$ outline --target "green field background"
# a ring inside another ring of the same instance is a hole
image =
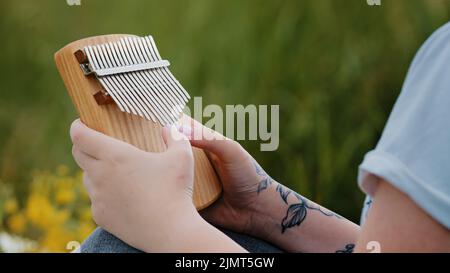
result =
[[[257,104],[280,104],[280,146],[276,152],[259,152],[259,142],[242,142],[243,146],[254,156],[272,177],[314,200],[354,221],[358,221],[364,197],[356,185],[357,168],[365,153],[374,147],[400,90],[409,65],[415,53],[427,37],[450,19],[450,0],[383,0],[380,7],[369,7],[365,0],[235,0],[223,1],[205,0],[153,1],[81,0],[81,6],[70,6],[63,0],[0,0],[0,187],[9,188],[9,195],[16,197],[19,207],[26,206],[34,171],[53,172],[59,165],[67,166],[71,173],[75,173],[77,168],[71,156],[71,144],[68,133],[70,124],[77,116],[54,65],[53,54],[67,43],[84,37],[109,33],[152,34],[162,55],[172,63],[171,70],[192,96],[203,96],[203,104]],[[4,215],[3,229],[8,230]]]

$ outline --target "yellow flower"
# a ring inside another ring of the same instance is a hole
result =
[[[6,201],[4,204],[4,210],[6,214],[12,214],[16,212],[18,208],[18,205],[16,199],[12,198],[11,198],[7,200]]]
[[[29,251],[40,252],[69,252],[66,248],[68,242],[73,241],[82,242],[96,227],[91,214],[89,197],[83,187],[82,180],[83,175],[81,171],[71,174],[69,169],[65,166],[61,166],[57,168],[56,172],[40,171],[33,172],[33,178],[23,211],[13,200],[5,202],[5,211],[10,210],[10,218],[5,222],[12,233],[18,233],[22,232],[21,236],[37,242]]]
[[[15,214],[8,218],[7,223],[7,224],[9,228],[13,234],[21,234],[25,231],[26,227],[26,221],[27,223],[25,216],[22,214]]]
[[[92,219],[92,213],[90,208],[83,208],[80,213],[80,220],[85,221],[91,221]]]
[[[59,189],[56,193],[55,199],[58,204],[63,205],[68,204],[74,201],[75,197],[73,190],[67,189]]]
[[[64,165],[61,165],[57,167],[57,175],[61,176],[65,176],[68,175],[69,172],[69,168],[68,167]]]
[[[46,233],[40,241],[40,246],[41,250],[48,252],[67,252],[66,246],[68,242],[72,241],[77,237],[69,231],[60,226],[54,226],[47,229]]]
[[[45,212],[47,210],[51,207],[46,198],[38,194],[33,193],[29,196],[25,212],[28,219],[34,224],[39,223],[41,217]]]
[[[68,209],[62,209],[64,210],[54,211],[52,221],[53,224],[62,226],[70,217],[70,211],[66,210]]]
[[[92,221],[89,222],[81,223],[78,229],[79,237],[81,241],[85,240],[94,230],[96,226],[94,225]]]
[[[44,228],[51,226],[56,223],[62,224],[62,216],[57,217],[57,213],[54,208],[46,197],[38,194],[31,194],[28,200],[26,208],[25,213],[28,219],[34,224],[39,227]]]

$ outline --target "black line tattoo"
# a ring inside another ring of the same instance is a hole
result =
[[[256,173],[259,175],[264,176],[268,176],[267,174],[256,161],[253,161],[254,167],[255,165]]]
[[[345,247],[345,249],[339,250],[338,250],[334,253],[353,253],[355,245],[356,244],[347,244]]]
[[[283,233],[289,228],[296,226],[300,226],[306,218],[308,209],[317,211],[326,216],[330,217],[343,218],[339,215],[332,212],[323,210],[320,206],[316,206],[312,204],[305,198],[299,194],[291,190],[286,188],[282,184],[277,184],[276,190],[285,204],[289,205],[285,217],[282,219],[281,226],[281,233]],[[257,194],[267,189],[274,182],[260,166],[256,161],[253,161],[256,173],[260,176],[262,176],[262,180],[258,183],[257,190]],[[288,202],[288,197],[291,193],[298,199],[299,203],[290,204],[290,206]]]
[[[291,190],[287,189],[286,189],[280,184],[278,184],[276,188],[276,191],[279,192],[280,195],[283,201],[287,204],[288,204],[287,199],[287,198],[291,192]]]
[[[307,215],[307,209],[304,203],[297,203],[289,206],[286,215],[282,220],[281,225],[282,228],[281,233],[283,233],[289,228],[296,226],[300,226],[300,225],[305,219]]]
[[[327,212],[322,210],[321,207],[312,205],[309,201],[298,193],[294,193],[294,194],[300,202],[292,204],[289,206],[285,216],[282,220],[281,225],[281,233],[283,233],[289,228],[301,225],[306,218],[308,209],[318,211],[324,215],[330,217],[335,217],[341,219],[342,217],[332,212]],[[286,190],[280,190],[280,196],[287,205],[287,196],[289,193],[285,194]],[[282,188],[283,186],[278,185]]]
[[[299,194],[297,193],[295,193],[295,195],[299,201],[300,201],[306,204],[306,206],[308,209],[315,210],[320,212],[324,215],[326,216],[333,217],[333,216],[339,219],[343,219],[343,217],[333,212],[329,211],[325,211],[319,206],[315,206],[309,203],[308,200]]]
[[[269,185],[271,185],[272,182],[271,179],[267,178],[262,178],[264,179],[260,181],[258,185],[257,192],[258,194],[262,191],[267,189]]]
[[[269,185],[271,185],[273,181],[272,180],[267,174],[259,165],[258,163],[254,161],[253,163],[255,167],[256,173],[261,176],[263,176],[263,178],[259,183],[257,188],[257,192],[258,194],[262,191],[267,189]]]

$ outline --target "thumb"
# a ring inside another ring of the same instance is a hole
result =
[[[162,136],[165,143],[167,147],[167,152],[173,151],[177,151],[186,152],[192,154],[192,148],[187,137],[178,131],[178,129],[174,126],[170,126],[168,127],[164,127],[162,130]]]

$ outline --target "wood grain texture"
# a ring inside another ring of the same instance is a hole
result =
[[[55,60],[57,68],[64,82],[70,96],[78,112],[83,123],[93,129],[115,138],[129,143],[143,150],[150,152],[163,152],[166,147],[161,135],[161,126],[158,124],[135,115],[125,113],[120,111],[116,104],[98,105],[93,95],[100,91],[105,91],[94,75],[85,76],[80,68],[74,53],[85,46],[115,41],[127,35],[120,35],[107,35],[87,38],[71,43],[55,53]],[[221,190],[221,185],[212,166],[203,150],[195,148],[193,148],[195,162],[193,203],[199,211],[200,210],[210,205],[220,196]]]

